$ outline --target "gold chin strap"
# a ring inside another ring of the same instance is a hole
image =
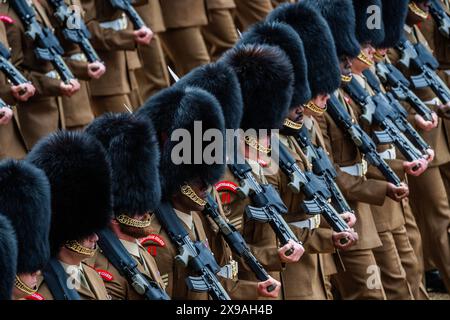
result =
[[[409,5],[409,9],[415,14],[424,20],[428,18],[428,13],[424,11],[420,8],[417,6],[415,2],[410,2]]]
[[[199,205],[200,206],[204,206],[206,205],[206,201],[200,198],[195,192],[189,185],[185,185],[181,187],[181,190],[182,194],[186,196],[195,203]]]
[[[385,56],[380,54],[377,50],[374,54],[374,57],[375,59],[381,61],[379,60],[384,60]]]
[[[300,130],[302,128],[303,124],[300,124],[295,122],[291,120],[286,118],[284,122],[284,126],[286,126],[288,128],[296,130]]]
[[[76,252],[77,253],[91,257],[95,255],[96,249],[92,249],[82,246],[79,242],[75,240],[70,240],[72,241],[68,241],[65,243],[65,247],[72,251]]]
[[[38,290],[31,288],[21,281],[20,277],[17,275],[16,274],[15,281],[15,287],[19,290],[28,295],[32,295],[33,294]]]
[[[124,225],[137,228],[141,228],[141,229],[149,227],[151,224],[151,220],[140,220],[134,219],[124,214],[117,216],[115,219],[120,223]]]
[[[328,109],[326,108],[324,109],[317,106],[312,100],[305,105],[305,107],[317,114],[322,115]]]
[[[357,58],[362,62],[369,66],[371,66],[375,63],[369,59],[364,53],[364,52],[361,51]]]
[[[245,139],[245,143],[250,147],[260,152],[265,154],[269,154],[271,152],[271,148],[270,147],[266,147],[260,144],[256,138],[252,136],[246,136]]]
[[[351,82],[352,78],[353,78],[352,75],[346,76],[348,75],[341,75],[341,80],[343,83],[347,83]]]

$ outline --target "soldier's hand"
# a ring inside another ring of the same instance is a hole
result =
[[[105,65],[102,63],[98,61],[91,63],[88,64],[88,74],[90,78],[94,79],[98,79],[105,73],[106,69]]]
[[[400,187],[398,187],[391,183],[388,183],[386,194],[389,197],[395,201],[400,202],[401,200],[409,195],[409,189],[407,185],[403,183],[402,182]]]
[[[144,25],[141,29],[134,31],[135,40],[138,44],[145,45],[149,45],[152,39],[154,34],[151,29],[145,26]]]
[[[12,94],[16,100],[23,102],[25,102],[34,95],[36,90],[34,86],[30,83],[26,83],[16,86],[12,86],[11,89]]]
[[[282,248],[278,249],[278,253],[281,261],[285,263],[293,263],[299,261],[305,250],[304,249],[302,245],[292,240],[289,240],[287,244],[282,247]],[[286,255],[286,252],[292,252],[290,255]]]
[[[437,115],[442,118],[449,119],[450,119],[450,103],[449,103],[445,105],[439,105],[437,109]]]
[[[428,162],[426,159],[422,158],[421,159],[410,162],[404,161],[403,164],[404,169],[407,174],[414,176],[419,176],[426,170],[428,166]]]
[[[345,212],[341,214],[340,213],[341,218],[345,221],[350,228],[352,228],[355,224],[357,219],[354,213],[350,212]]]
[[[432,161],[433,161],[435,157],[435,153],[433,149],[427,149],[426,151],[429,156],[426,159],[429,165]]]
[[[75,79],[70,79],[68,84],[61,82],[60,86],[62,95],[69,97],[70,97],[77,92],[80,88],[80,83]]]
[[[273,298],[277,298],[281,289],[281,283],[278,281],[269,276],[269,279],[263,282],[259,282],[257,285],[258,291],[259,296],[264,297]],[[274,288],[273,290],[269,292],[268,289],[270,287]]]
[[[358,234],[352,229],[346,230],[348,231],[337,233],[338,232],[333,232],[332,238],[335,248],[341,250],[347,250],[357,242],[359,238]]]
[[[436,113],[433,112],[432,115],[432,121],[427,121],[421,116],[417,114],[415,116],[415,121],[417,126],[423,130],[428,132],[429,131],[430,131],[437,127],[438,123],[438,118],[436,114]]]
[[[0,108],[0,125],[4,125],[8,124],[11,120],[13,116],[13,112],[11,109],[7,107],[2,107],[4,108]]]

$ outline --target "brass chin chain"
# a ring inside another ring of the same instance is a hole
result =
[[[181,190],[182,194],[189,198],[192,201],[200,206],[204,206],[206,205],[206,201],[200,198],[195,192],[189,185],[185,185],[181,187]]]
[[[245,139],[245,143],[250,147],[260,152],[265,154],[269,154],[271,152],[271,148],[270,147],[266,147],[260,144],[256,138],[251,136],[246,136]]]
[[[300,124],[293,121],[289,119],[285,119],[284,123],[284,127],[285,126],[288,128],[296,130],[300,130],[303,126],[303,124]]]
[[[380,61],[384,60],[385,56],[380,54],[377,50],[374,54],[374,58],[379,61]]]
[[[16,275],[15,280],[15,287],[24,293],[28,295],[32,295],[33,294],[38,290],[31,288],[21,281],[21,280],[18,275]]]
[[[420,8],[417,6],[415,2],[410,2],[409,7],[410,10],[415,14],[424,20],[428,18],[428,13],[424,11]]]
[[[347,83],[351,82],[351,81],[353,78],[353,76],[351,75],[341,75],[341,80],[343,83]]]
[[[313,112],[317,114],[322,115],[327,109],[328,108],[323,109],[316,105],[314,102],[310,101],[304,106]]]
[[[120,223],[124,225],[137,228],[141,228],[141,229],[149,227],[151,224],[151,220],[140,220],[134,219],[124,214],[117,216],[115,219]]]
[[[91,257],[95,255],[96,249],[92,249],[85,247],[78,243],[78,241],[74,240],[70,240],[72,241],[68,241],[65,243],[65,247],[77,253]]]
[[[369,66],[371,66],[375,63],[369,59],[364,53],[364,52],[361,51],[357,58],[359,59],[357,60],[359,60],[365,64]]]

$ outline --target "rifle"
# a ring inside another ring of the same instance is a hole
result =
[[[401,132],[403,132],[414,145],[415,147],[421,151],[423,155],[428,155],[427,150],[431,148],[429,144],[423,139],[412,125],[407,121],[408,114],[404,107],[399,103],[392,93],[386,93],[385,95],[381,89],[381,84],[376,76],[369,69],[363,72],[370,86],[375,92],[376,94],[381,96],[386,103],[388,103],[391,108],[390,112],[387,113],[387,117],[394,123]]]
[[[42,26],[37,22],[34,8],[28,4],[26,0],[16,0],[9,2],[23,24],[26,30],[25,34],[34,41],[36,47],[34,51],[37,58],[41,60],[50,61],[58,73],[61,78],[65,83],[69,83],[70,79],[76,79],[62,58],[64,51],[58,40],[50,29]]]
[[[279,143],[279,157],[280,167],[285,174],[290,177],[291,181],[289,185],[293,192],[298,192],[301,190],[306,199],[303,203],[302,206],[308,214],[322,214],[334,231],[339,232],[343,232],[349,229],[348,225],[340,216],[328,201],[331,197],[331,194],[323,178],[317,176],[311,172],[303,172],[298,166],[295,160],[285,146]],[[342,239],[344,244],[347,239]]]
[[[337,173],[327,154],[323,148],[314,146],[312,142],[307,128],[303,127],[295,138],[299,145],[306,154],[311,156],[311,160],[313,165],[313,172],[324,180],[327,185],[328,189],[331,193],[333,204],[340,213],[349,212],[353,212],[353,211],[343,195],[340,189],[336,183]]]
[[[48,0],[49,4],[53,7],[54,11],[54,15],[60,24],[64,38],[73,43],[77,44],[81,49],[90,63],[101,61],[96,51],[90,42],[91,35],[81,16],[76,17],[76,12],[72,10],[65,4],[64,0]],[[69,26],[71,20],[75,20],[74,26],[72,27]]]
[[[234,253],[243,258],[248,266],[250,267],[260,281],[267,281],[269,277],[268,273],[253,254],[247,244],[243,237],[236,229],[233,225],[229,223],[220,215],[217,203],[210,194],[208,194],[207,203],[203,212],[207,216],[208,216],[215,222],[218,227],[220,232]],[[276,288],[272,285],[267,288],[268,292],[272,291]]]
[[[129,0],[109,0],[110,3],[113,8],[118,9],[119,9],[125,12],[125,13],[133,24],[133,25],[136,31],[147,25],[145,23],[140,16],[136,11]]]
[[[414,67],[421,73],[416,76],[411,76],[411,80],[413,84],[414,88],[419,88],[430,87],[444,104],[450,103],[450,91],[447,86],[436,73],[435,70],[439,67],[439,63],[422,43],[418,43],[414,45],[408,40],[404,39],[397,47],[403,54],[402,59],[398,60],[400,64],[407,68]]]
[[[357,124],[353,123],[351,117],[345,108],[335,96],[331,95],[330,100],[329,98],[327,111],[339,127],[348,134],[359,150],[364,155],[366,160],[372,165],[378,168],[385,177],[387,181],[397,186],[401,186],[401,180],[378,153],[375,144],[365,131]]]
[[[443,36],[447,37],[445,38],[450,38],[450,19],[442,5],[439,0],[431,0],[429,1],[430,5],[430,11],[432,16],[435,20],[436,22],[439,26],[439,30]]]
[[[395,123],[391,120],[390,116],[392,113],[392,109],[384,97],[380,93],[372,97],[357,81],[354,77],[351,82],[344,89],[363,109],[367,110],[369,104],[371,109],[373,108],[372,115],[372,122],[380,126],[384,130],[382,131],[374,132],[374,140],[379,144],[385,144],[394,143],[395,145],[405,157],[409,161],[415,161],[423,157],[420,153],[397,127]]]
[[[43,271],[43,275],[46,283],[55,300],[81,300],[79,295],[75,288],[69,288],[68,283],[68,276],[66,272],[60,262],[56,259],[52,258],[48,263]]]
[[[0,69],[6,76],[11,83],[16,86],[19,85],[27,83],[28,81],[22,74],[21,72],[17,70],[15,66],[9,61],[10,57],[10,53],[8,49],[1,43],[0,44]]]
[[[410,88],[409,90],[410,83],[402,73],[394,65],[383,62],[381,62],[376,65],[377,74],[384,84],[388,85],[391,89],[391,91],[397,99],[402,100],[409,102],[416,112],[426,120],[431,122],[433,120],[432,116],[432,112],[414,92]]]
[[[269,223],[283,247],[291,240],[301,244],[291,229],[282,216],[283,214],[287,213],[287,209],[279,195],[272,185],[268,184],[261,185],[254,177],[250,166],[235,149],[235,159],[234,163],[228,164],[228,166],[233,175],[239,180],[240,186],[237,190],[239,196],[242,198],[250,197],[254,206],[246,206],[246,216],[251,220],[255,220],[264,223]],[[293,249],[289,249],[284,253],[287,257],[293,253]],[[236,142],[235,147],[236,150]]]
[[[167,233],[173,243],[178,247],[179,253],[175,258],[176,261],[185,267],[189,267],[199,276],[190,276],[186,278],[186,283],[190,291],[199,292],[208,292],[212,299],[219,300],[231,300],[228,294],[224,289],[216,275],[221,269],[210,250],[200,241],[193,242],[190,238],[188,233],[183,226],[172,207],[169,203],[163,203],[155,210],[155,214],[164,229]]]
[[[137,293],[145,297],[146,300],[170,300],[170,299],[166,292],[162,289],[159,286],[155,281],[151,281],[144,276],[138,269],[137,262],[132,258],[118,238],[110,229],[106,228],[97,233],[99,237],[98,243],[103,252],[103,253],[108,260],[131,285]]]

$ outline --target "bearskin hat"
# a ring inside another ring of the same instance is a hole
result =
[[[127,113],[115,114],[110,113],[97,118],[86,128],[86,132],[92,135],[100,141],[106,150],[112,171],[112,187],[114,212],[116,216],[123,214],[131,216],[142,215],[155,209],[161,201],[161,190],[159,172],[160,153],[156,133],[150,120]]]
[[[4,216],[0,214],[0,287],[0,300],[11,300],[15,277],[17,273],[18,248],[15,231],[10,221]]]
[[[298,33],[303,42],[308,64],[308,77],[312,95],[313,98],[320,94],[331,93],[338,89],[341,81],[340,78],[339,61],[336,53],[336,49],[332,33],[326,21],[317,9],[316,9],[301,2],[296,4],[289,4],[281,6],[272,12],[267,19],[271,20],[280,21],[288,24]]]
[[[277,129],[281,128],[286,117],[292,100],[294,77],[292,65],[286,55],[279,47],[264,45],[240,45],[228,51],[222,58],[224,62],[233,68],[237,75],[241,86],[244,104],[244,113],[241,125],[242,130],[253,129]]]
[[[277,22],[262,22],[264,23],[259,23],[250,28],[249,31],[244,33],[241,40],[238,43],[238,45],[253,44],[266,44],[280,47],[285,52],[289,58],[294,70],[294,89],[291,107],[295,107],[306,104],[311,98],[311,92],[308,80],[308,68],[303,43],[296,31],[286,24]]]
[[[31,164],[24,161],[11,160],[7,160],[0,163],[0,210],[11,222],[16,231],[19,253],[17,267],[17,273],[34,273],[44,268],[50,256],[49,235],[51,216],[51,203],[50,184],[44,172]]]
[[[66,242],[72,240],[80,240],[106,227],[112,217],[111,171],[105,150],[98,140],[87,133],[60,131],[50,135],[38,142],[26,158],[30,162],[45,172],[49,180],[51,188],[51,199],[52,215],[50,233],[51,255],[55,256]]]
[[[399,42],[404,32],[404,27],[408,13],[409,0],[382,0],[383,15],[383,19],[385,30],[385,37],[383,42],[379,44],[378,48],[392,48],[396,46]]]

